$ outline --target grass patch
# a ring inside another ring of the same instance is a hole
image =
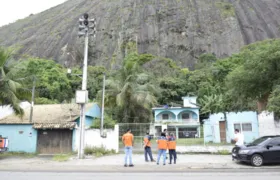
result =
[[[58,155],[54,155],[52,159],[52,160],[60,162],[64,162],[69,160],[72,155],[73,154],[56,154]]]
[[[19,152],[3,152],[5,153],[0,153],[0,157],[19,157],[28,158],[32,158],[38,155],[36,154],[38,153],[33,153]]]
[[[224,2],[216,2],[216,7],[220,9],[222,14],[222,17],[226,18],[229,17],[235,17],[235,10],[234,6],[230,3]]]
[[[232,154],[227,150],[219,150],[218,153],[220,155],[227,155]]]
[[[104,147],[103,146],[101,147],[87,147],[84,149],[84,153],[87,155],[94,155],[96,157],[100,157],[105,155],[109,155],[116,154],[115,150],[108,150]]]

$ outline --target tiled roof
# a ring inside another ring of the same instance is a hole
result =
[[[74,122],[64,122],[66,123],[62,122],[64,123],[37,123],[33,124],[33,128],[36,129],[70,129],[75,127],[76,123]]]
[[[33,124],[33,127],[37,129],[40,128],[72,128],[76,125],[74,121],[79,117],[80,113],[80,106],[76,104],[52,104],[50,105],[35,105],[33,109],[33,115],[32,122],[29,121],[30,113],[30,107],[25,109],[24,108],[25,114],[22,119],[20,117],[13,115],[15,114],[0,119],[0,124]],[[87,104],[86,107],[87,110],[93,105],[91,104]]]

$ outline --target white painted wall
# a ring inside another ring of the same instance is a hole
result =
[[[14,113],[13,109],[9,106],[0,106],[0,119],[10,115]],[[30,103],[28,102],[21,102],[20,105],[21,108],[25,109],[30,107]]]
[[[274,121],[274,114],[266,111],[264,111],[258,115],[259,127],[259,134],[260,136],[273,135],[280,135],[280,122],[278,122]]]
[[[196,104],[195,106],[197,98],[198,97],[182,97],[184,105],[184,107],[188,107],[197,108]]]
[[[107,134],[107,136],[106,138],[102,138],[100,135],[100,130],[98,129],[86,129],[85,134],[85,147],[100,147],[104,146],[107,150],[115,150],[118,154],[119,150],[119,126],[117,125],[116,124],[114,130],[111,129],[105,130]],[[77,151],[79,144],[79,140],[78,142],[80,132],[79,129],[76,129],[75,138],[76,139],[75,143],[74,150]]]

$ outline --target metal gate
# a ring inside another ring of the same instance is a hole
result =
[[[57,129],[59,130],[38,130],[38,138],[37,149],[38,153],[43,154],[55,154],[68,153],[72,152],[72,137],[73,131],[71,130]]]
[[[126,133],[127,129],[131,129],[131,131],[134,136],[134,143],[133,150],[137,152],[142,152],[144,151],[143,144],[143,140],[147,132],[153,137],[156,133],[154,131],[154,124],[148,123],[123,123],[119,124],[119,148],[121,152],[124,147],[123,143],[122,142],[122,135]],[[152,148],[155,148],[156,146],[155,142],[155,138],[154,138],[151,140],[152,144]]]

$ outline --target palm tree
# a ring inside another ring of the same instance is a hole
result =
[[[11,55],[12,55],[11,51],[9,51],[5,49],[0,47],[0,105],[7,105],[12,107],[16,115],[18,115],[22,117],[24,113],[23,109],[20,106],[20,101],[26,99],[29,95],[28,91],[24,89],[21,83],[22,78],[15,78],[18,74],[20,69],[18,69],[17,64],[11,62]]]
[[[144,72],[137,62],[125,62],[122,68],[114,74],[111,78],[106,81],[106,91],[105,104],[111,108],[116,108],[118,111],[118,122],[128,123],[145,122],[150,122],[151,118],[151,109],[157,102],[156,97],[159,91],[151,81],[151,76]]]

